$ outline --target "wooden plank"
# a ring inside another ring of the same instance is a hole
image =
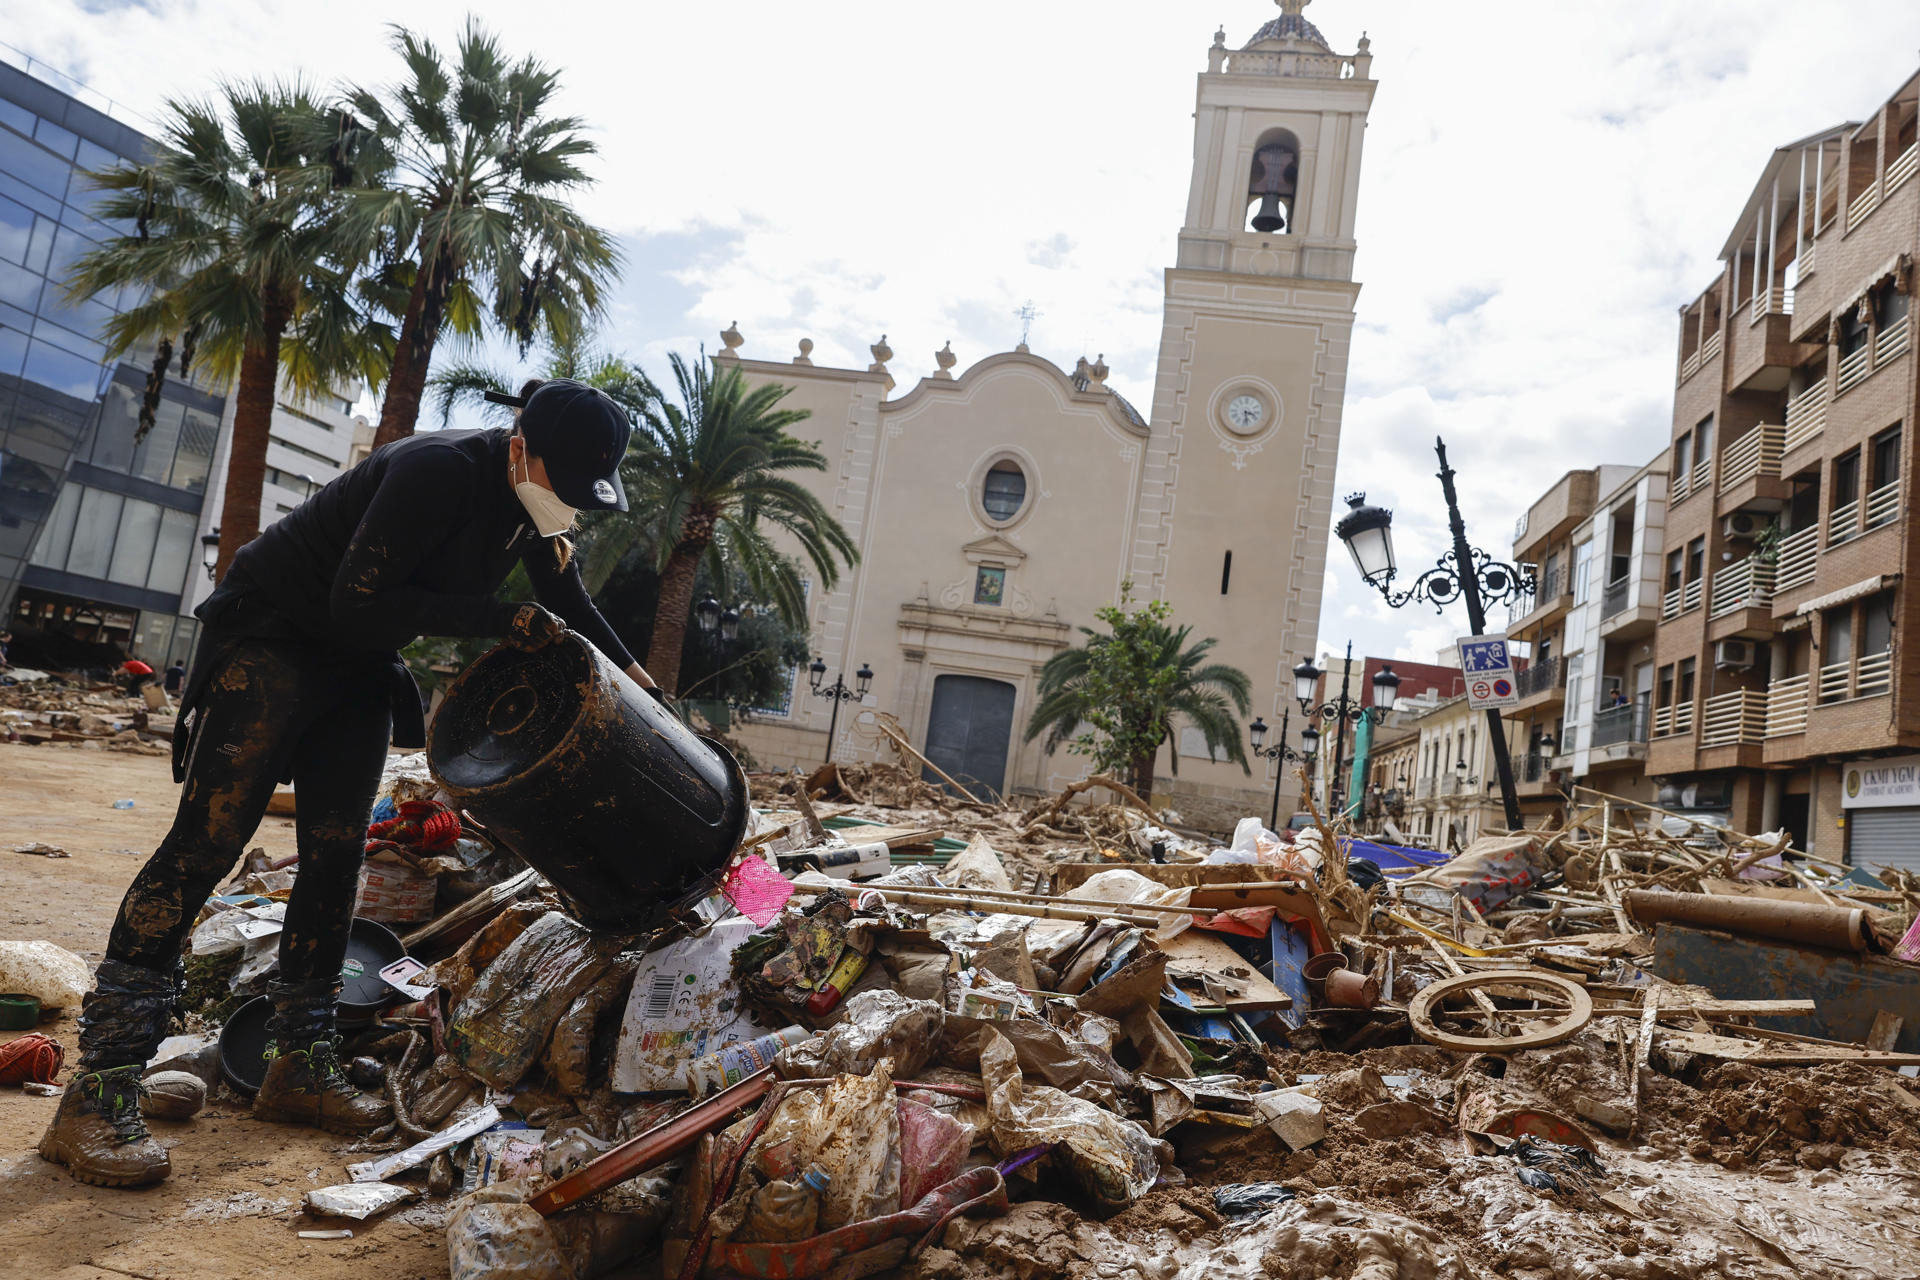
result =
[[[1285,1010],[1293,1008],[1293,999],[1257,971],[1252,964],[1219,939],[1203,931],[1190,929],[1170,941],[1160,944],[1161,950],[1168,955],[1170,967],[1221,974],[1231,969],[1236,971],[1236,978],[1249,984],[1247,996],[1230,998],[1224,1004],[1230,1014]],[[1244,971],[1247,976],[1241,979],[1237,971]]]
[[[1868,1049],[1879,1051],[1890,1051],[1897,1040],[1904,1021],[1901,1016],[1886,1010],[1881,1010],[1876,1015],[1864,1043]]]
[[[1670,1048],[1706,1056],[1751,1062],[1757,1065],[1812,1065],[1829,1062],[1852,1061],[1888,1066],[1920,1065],[1920,1054],[1904,1053],[1879,1053],[1867,1050],[1805,1045],[1789,1048],[1777,1043],[1762,1043],[1697,1032],[1671,1030],[1665,1033],[1665,1041]]]
[[[1659,1014],[1661,989],[1657,987],[1649,987],[1646,992],[1631,1066],[1629,1108],[1633,1116],[1633,1132],[1637,1133],[1640,1122],[1640,1102],[1644,1077],[1649,1069],[1649,1060]]]

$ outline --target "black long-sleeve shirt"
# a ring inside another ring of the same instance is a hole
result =
[[[551,539],[538,536],[508,477],[507,429],[425,433],[388,444],[332,482],[238,552],[231,572],[272,602],[275,611],[318,647],[351,652],[392,651],[423,635],[503,637],[517,606],[492,595],[517,560],[525,565],[537,599],[623,669],[634,660],[590,600],[576,566],[559,567]]]

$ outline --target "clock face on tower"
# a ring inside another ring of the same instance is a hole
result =
[[[1265,405],[1257,396],[1242,393],[1232,398],[1225,407],[1225,415],[1228,425],[1236,431],[1243,434],[1250,433],[1259,427],[1266,415]]]

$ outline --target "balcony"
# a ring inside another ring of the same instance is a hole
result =
[[[1809,387],[1788,402],[1785,418],[1785,435],[1783,441],[1783,453],[1790,453],[1814,439],[1823,431],[1827,418],[1828,395],[1826,384],[1822,382]]]
[[[1527,668],[1516,673],[1516,687],[1520,705],[1527,705],[1531,700],[1538,699],[1544,701],[1563,692],[1560,682],[1561,670],[1561,660],[1557,655],[1533,662]]]
[[[1899,480],[1897,479],[1868,494],[1865,510],[1865,529],[1870,530],[1891,523],[1899,517],[1901,512]]]
[[[1722,476],[1722,487],[1727,488],[1758,478],[1778,479],[1780,472],[1780,459],[1784,449],[1785,429],[1783,425],[1762,424],[1753,428],[1736,439],[1726,448]]]
[[[1845,392],[1865,378],[1870,371],[1871,346],[1863,341],[1860,347],[1842,357],[1838,366],[1836,377],[1836,394]]]
[[[1880,202],[1882,191],[1880,183],[1877,179],[1870,184],[1849,203],[1847,217],[1847,228],[1849,232],[1867,217]]]
[[[1884,180],[1884,191],[1889,194],[1906,180],[1912,176],[1920,162],[1920,142],[1908,147],[1899,157],[1889,163]]]
[[[1603,621],[1611,618],[1623,611],[1626,607],[1631,581],[1631,577],[1623,577],[1607,584],[1603,591],[1601,617]]]
[[[1775,285],[1768,289],[1756,291],[1750,303],[1750,322],[1756,323],[1770,314],[1783,314],[1785,310],[1785,292],[1783,286]]]
[[[1874,363],[1877,368],[1907,349],[1909,337],[1909,317],[1903,316],[1876,333],[1874,344]]]
[[[1701,722],[1700,748],[1709,748],[1761,743],[1765,735],[1767,723],[1767,694],[1758,690],[1735,690],[1706,699]]]
[[[1672,476],[1669,485],[1669,502],[1677,502],[1692,494],[1703,491],[1711,487],[1713,466],[1711,458],[1703,458],[1694,462],[1689,470]]]
[[[1703,579],[1698,578],[1666,592],[1663,601],[1661,616],[1662,621],[1671,620],[1690,610],[1698,607],[1702,601]]]
[[[1643,700],[1595,712],[1591,733],[1589,767],[1636,759],[1644,759],[1652,710]]]
[[[1765,737],[1770,739],[1804,733],[1807,724],[1811,675],[1803,674],[1773,681],[1768,689],[1767,700]]]
[[[1566,566],[1556,563],[1551,569],[1539,575],[1535,596],[1523,598],[1510,607],[1508,613],[1508,627],[1510,632],[1544,623],[1571,605],[1571,581]]]
[[[1724,567],[1714,575],[1708,615],[1710,619],[1719,618],[1748,608],[1765,609],[1770,607],[1776,578],[1776,565],[1751,555],[1738,562]]]
[[[1655,739],[1684,735],[1692,732],[1694,720],[1694,704],[1691,700],[1654,709],[1651,736]]]
[[[1414,788],[1413,797],[1416,801],[1434,800],[1436,793],[1436,780],[1432,775],[1418,778]]]
[[[1817,568],[1819,527],[1811,525],[1781,539],[1776,552],[1775,592],[1780,593],[1812,582]]]

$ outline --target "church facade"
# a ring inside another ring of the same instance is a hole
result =
[[[1315,650],[1348,356],[1358,285],[1353,279],[1354,227],[1365,122],[1375,88],[1366,38],[1355,54],[1337,54],[1301,12],[1307,0],[1281,0],[1282,13],[1237,49],[1217,32],[1198,84],[1192,177],[1174,262],[1165,272],[1164,316],[1152,404],[1143,411],[1106,386],[1106,366],[1081,359],[1071,372],[1020,346],[955,371],[952,351],[936,353],[936,369],[900,394],[884,338],[866,369],[817,366],[808,357],[762,359],[731,326],[719,359],[792,390],[785,403],[812,413],[796,433],[819,441],[831,466],[805,478],[860,545],[861,562],[810,601],[813,645],[833,677],[868,665],[874,675],[866,698],[841,707],[833,743],[827,742],[833,709],[798,671],[789,704],[756,714],[735,732],[764,767],[812,767],[827,759],[895,759],[876,722],[886,718],[919,750],[971,788],[1005,794],[1054,790],[1088,773],[1086,759],[1025,738],[1041,668],[1132,581],[1134,600],[1168,599],[1175,623],[1218,641],[1213,657],[1249,673],[1256,713],[1275,724],[1292,691],[1291,665]],[[1267,808],[1275,779],[1263,760],[1251,772],[1207,754],[1191,732],[1166,744],[1157,763],[1155,793],[1195,825],[1217,826]]]

